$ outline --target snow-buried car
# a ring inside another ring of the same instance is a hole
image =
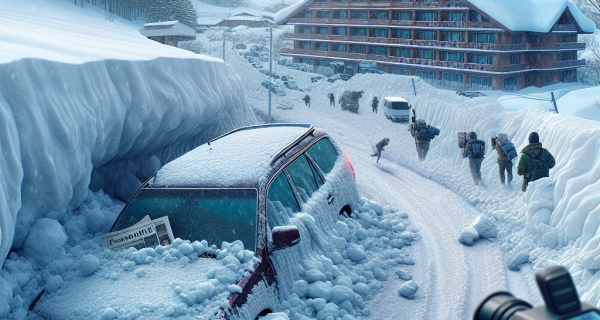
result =
[[[172,245],[139,250],[131,249],[115,253],[127,261],[116,265],[132,271],[135,266],[190,257],[201,260],[182,269],[164,263],[147,270],[138,269],[131,275],[118,276],[108,271],[78,279],[78,283],[46,296],[38,303],[36,313],[47,319],[66,319],[76,314],[92,318],[123,314],[136,301],[144,301],[138,310],[162,311],[164,316],[186,315],[192,307],[199,313],[219,311],[216,317],[230,319],[256,319],[259,315],[282,310],[279,297],[290,293],[294,280],[286,274],[278,274],[278,266],[293,264],[295,259],[307,259],[306,249],[323,245],[322,233],[330,230],[314,231],[326,224],[333,229],[339,215],[350,216],[353,208],[360,209],[353,168],[348,157],[343,154],[324,130],[303,124],[271,124],[240,128],[225,134],[191,151],[167,164],[140,187],[121,212],[110,231],[118,231],[132,226],[147,215],[152,219],[168,216],[175,240]],[[84,291],[92,287],[102,287],[98,281],[114,280],[108,291],[94,289],[88,302]],[[81,310],[76,313],[51,307],[69,300]],[[286,253],[278,258],[272,253]],[[190,284],[191,280],[206,282]],[[290,248],[300,243],[300,249]],[[224,293],[216,294],[222,286]],[[163,275],[154,277],[145,273]],[[229,303],[220,303],[225,297]]]

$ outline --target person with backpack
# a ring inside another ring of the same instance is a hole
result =
[[[388,145],[389,143],[389,139],[387,138],[383,138],[376,146],[377,151],[373,154],[370,155],[373,156],[377,156],[377,164],[381,156],[382,151],[384,151],[384,147]]]
[[[329,93],[328,96],[328,97],[330,101],[330,108],[331,106],[335,107],[335,102],[334,95],[333,93]]]
[[[513,178],[512,171],[513,164],[512,160],[517,157],[516,150],[513,143],[508,140],[506,133],[498,133],[497,136],[492,138],[492,147],[496,150],[498,154],[497,158],[497,162],[499,166],[499,174],[502,185],[505,185],[505,179],[509,187]]]
[[[372,106],[372,110],[373,108],[372,112],[377,113],[378,104],[378,100],[376,96],[373,99]]]
[[[423,119],[419,119],[409,125],[408,130],[415,139],[416,148],[418,156],[420,161],[424,161],[428,152],[430,145],[430,140],[440,133],[440,130],[437,128],[426,124],[426,123]]]
[[[464,148],[462,148],[462,158],[469,158],[469,168],[475,185],[483,184],[480,170],[482,162],[484,158],[485,150],[485,142],[481,140],[477,139],[477,136],[475,132],[469,132],[469,139],[466,144]]]
[[[302,100],[304,101],[306,106],[310,108],[310,101],[311,99],[309,95],[305,95],[305,96]]]
[[[517,174],[524,176],[522,186],[522,191],[526,191],[529,182],[532,182],[544,177],[549,177],[549,169],[553,168],[555,164],[555,160],[551,153],[547,149],[543,148],[541,143],[539,141],[539,134],[533,131],[529,136],[529,144],[521,150],[521,156],[518,163],[517,170]]]

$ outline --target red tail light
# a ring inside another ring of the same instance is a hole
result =
[[[353,174],[353,176],[355,176],[355,172],[350,158],[347,154],[344,154],[348,163]]]

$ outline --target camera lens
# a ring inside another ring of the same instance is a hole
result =
[[[481,302],[476,310],[474,317],[474,320],[510,320],[511,318],[517,311],[531,309],[532,307],[530,304],[522,300],[516,298],[508,292],[497,292],[488,296]]]

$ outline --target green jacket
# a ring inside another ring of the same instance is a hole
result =
[[[555,159],[549,151],[542,147],[542,143],[531,143],[520,151],[521,155],[517,167],[517,174],[523,176],[522,191],[526,191],[527,186],[530,181],[530,161],[529,157],[525,152],[531,154],[534,158],[539,159],[541,154],[541,158],[545,160],[549,168],[553,168],[555,165]]]

